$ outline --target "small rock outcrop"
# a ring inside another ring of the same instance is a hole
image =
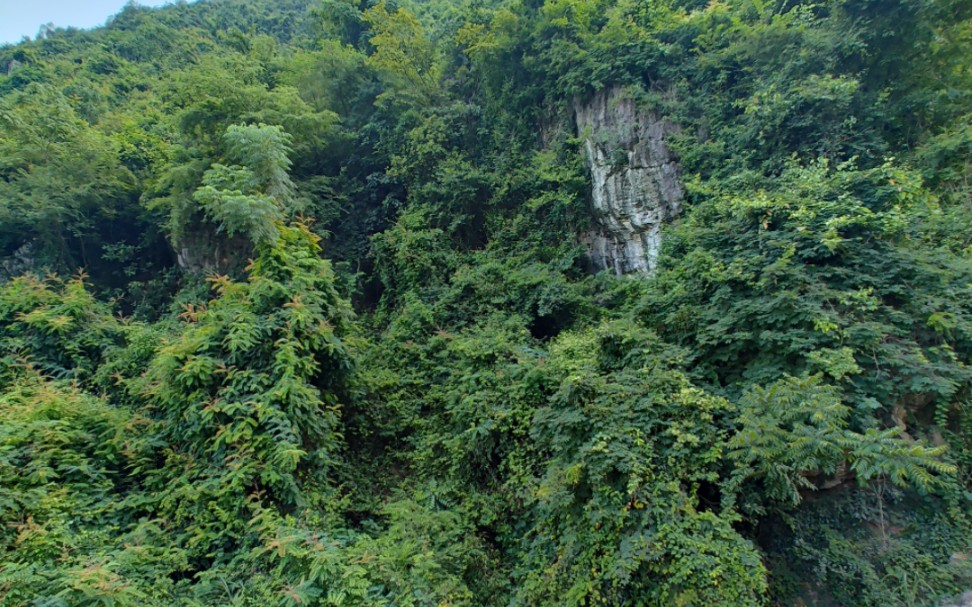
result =
[[[972,591],[969,591],[953,599],[942,604],[942,607],[972,607]]]
[[[31,271],[36,267],[36,258],[38,250],[36,241],[29,241],[21,246],[8,256],[0,260],[0,281],[11,279]]]
[[[11,75],[19,68],[23,65],[21,62],[15,59],[12,59],[7,63],[5,71],[7,76]]]
[[[674,124],[638,108],[633,98],[621,89],[615,88],[600,92],[587,101],[574,103],[577,132],[583,137],[587,165],[591,171],[592,183],[591,200],[598,227],[582,236],[597,269],[614,271],[618,275],[633,273],[649,274],[655,269],[660,248],[662,224],[680,213],[683,191],[678,179],[678,163],[665,144],[666,137],[677,130]]]
[[[253,254],[253,245],[246,239],[238,235],[232,237],[215,233],[215,228],[206,223],[200,223],[182,232],[173,247],[177,264],[183,270],[190,273],[204,275],[214,273],[236,276],[241,275]]]

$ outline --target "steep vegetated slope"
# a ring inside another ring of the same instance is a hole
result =
[[[13,606],[497,606],[936,605],[972,587],[972,7],[964,0],[479,0],[205,0],[153,10],[130,5],[100,30],[54,30],[0,51],[0,602]]]

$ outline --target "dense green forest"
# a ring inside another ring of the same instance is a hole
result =
[[[132,3],[98,30],[53,29],[0,51],[0,604],[5,607],[310,606],[938,606],[972,587],[972,2],[955,0],[203,0],[150,10]]]

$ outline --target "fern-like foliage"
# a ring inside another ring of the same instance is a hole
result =
[[[124,498],[135,496],[129,477],[131,470],[143,467],[149,459],[148,420],[81,391],[65,382],[54,381],[33,370],[25,370],[0,395],[0,518],[4,523],[0,528],[0,603],[13,606],[42,604],[53,605],[116,605],[121,606],[152,605],[145,588],[137,582],[137,549],[126,555],[123,541],[114,541],[116,536],[129,531],[136,522]],[[130,536],[128,542],[139,543]]]
[[[341,445],[340,398],[352,363],[341,337],[351,316],[347,305],[335,292],[330,264],[319,256],[318,238],[303,225],[279,226],[279,238],[261,245],[246,282],[235,282],[225,277],[212,278],[217,296],[205,309],[186,318],[187,326],[175,341],[164,346],[149,367],[145,396],[161,415],[164,438],[170,445],[154,483],[165,514],[184,525],[187,540],[216,548],[229,536],[240,538],[247,534],[247,520],[263,507],[295,507],[305,501],[301,486],[311,482],[322,491]]]
[[[42,280],[29,274],[0,286],[0,382],[17,374],[16,367],[28,365],[49,376],[78,381],[88,381],[103,362],[108,349],[113,345],[120,343],[123,324],[111,315],[109,307],[98,301],[86,288],[84,275],[80,274],[66,281],[53,276]]]
[[[291,163],[288,157],[290,138],[279,126],[259,125],[231,125],[223,137],[231,158],[239,163],[232,165],[214,164],[203,176],[202,185],[193,196],[209,216],[220,224],[220,229],[232,236],[238,234],[246,236],[256,243],[274,240],[277,236],[276,224],[293,210],[295,188],[287,172]]]
[[[810,475],[834,475],[840,466],[848,466],[861,483],[880,476],[888,478],[896,484],[927,491],[941,485],[943,476],[955,474],[955,467],[941,460],[945,448],[928,446],[906,439],[898,428],[882,430],[872,428],[859,432],[848,427],[850,408],[842,403],[838,389],[823,383],[818,375],[799,378],[788,377],[764,387],[754,387],[741,398],[737,430],[728,443],[730,457],[738,467],[732,476],[731,489],[726,495],[730,501],[746,481],[760,481],[769,502],[792,507],[802,502],[801,491],[816,489]],[[742,505],[759,510],[763,507],[747,498]]]

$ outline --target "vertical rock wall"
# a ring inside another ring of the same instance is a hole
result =
[[[583,237],[597,268],[614,271],[618,275],[630,273],[651,273],[655,268],[661,244],[661,225],[680,213],[683,191],[678,181],[678,164],[666,147],[665,138],[676,130],[675,125],[637,108],[634,100],[620,89],[604,90],[587,101],[574,103],[577,131],[583,137],[587,164],[591,172],[592,182],[591,200],[598,227]]]
[[[201,220],[181,234],[178,240],[173,246],[178,266],[186,272],[205,275],[213,273],[241,276],[253,255],[253,245],[245,238],[238,235],[230,237],[225,234],[216,234],[216,228],[207,222]]]
[[[37,242],[32,240],[22,245],[7,257],[0,260],[0,281],[11,279],[31,271],[37,267],[36,260],[38,249]]]

